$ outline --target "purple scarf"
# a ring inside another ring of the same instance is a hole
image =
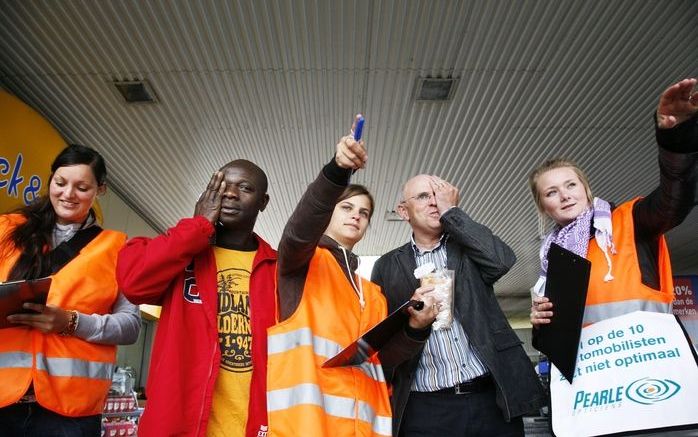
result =
[[[539,278],[532,290],[533,294],[543,296],[548,264],[547,256],[550,246],[553,242],[566,249],[582,257],[586,257],[591,236],[592,224],[594,229],[594,238],[606,257],[608,271],[603,280],[608,281],[614,280],[611,273],[612,263],[609,253],[616,254],[612,238],[612,225],[610,204],[599,198],[594,198],[593,207],[588,209],[578,216],[574,221],[563,227],[556,225],[553,229],[545,238],[540,248],[541,270]]]

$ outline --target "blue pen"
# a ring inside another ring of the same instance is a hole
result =
[[[365,121],[363,116],[359,114],[359,118],[356,122],[356,127],[353,133],[354,138],[357,142],[361,139],[364,122]]]

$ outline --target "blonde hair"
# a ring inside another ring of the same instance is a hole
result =
[[[578,166],[574,161],[561,158],[556,158],[547,160],[534,169],[529,175],[528,180],[529,187],[535,203],[539,212],[544,213],[537,184],[540,176],[548,171],[560,168],[569,168],[573,170],[583,185],[587,196],[587,200],[591,203],[593,199],[591,189],[586,175]]]

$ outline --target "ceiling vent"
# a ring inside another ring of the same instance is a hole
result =
[[[141,81],[118,81],[112,82],[127,103],[155,103],[155,94],[147,81],[143,80]]]
[[[421,77],[417,79],[415,97],[416,101],[423,102],[439,102],[448,101],[452,98],[457,78],[441,78]]]
[[[390,210],[392,211],[386,211],[384,217],[385,221],[403,221],[403,220],[395,210]]]

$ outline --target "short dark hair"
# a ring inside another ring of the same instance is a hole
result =
[[[246,169],[257,175],[259,179],[260,186],[258,187],[263,194],[267,194],[268,185],[268,181],[266,173],[257,165],[249,160],[243,159],[238,159],[227,163],[220,168],[219,171],[223,172],[226,168],[233,167],[237,167]]]

